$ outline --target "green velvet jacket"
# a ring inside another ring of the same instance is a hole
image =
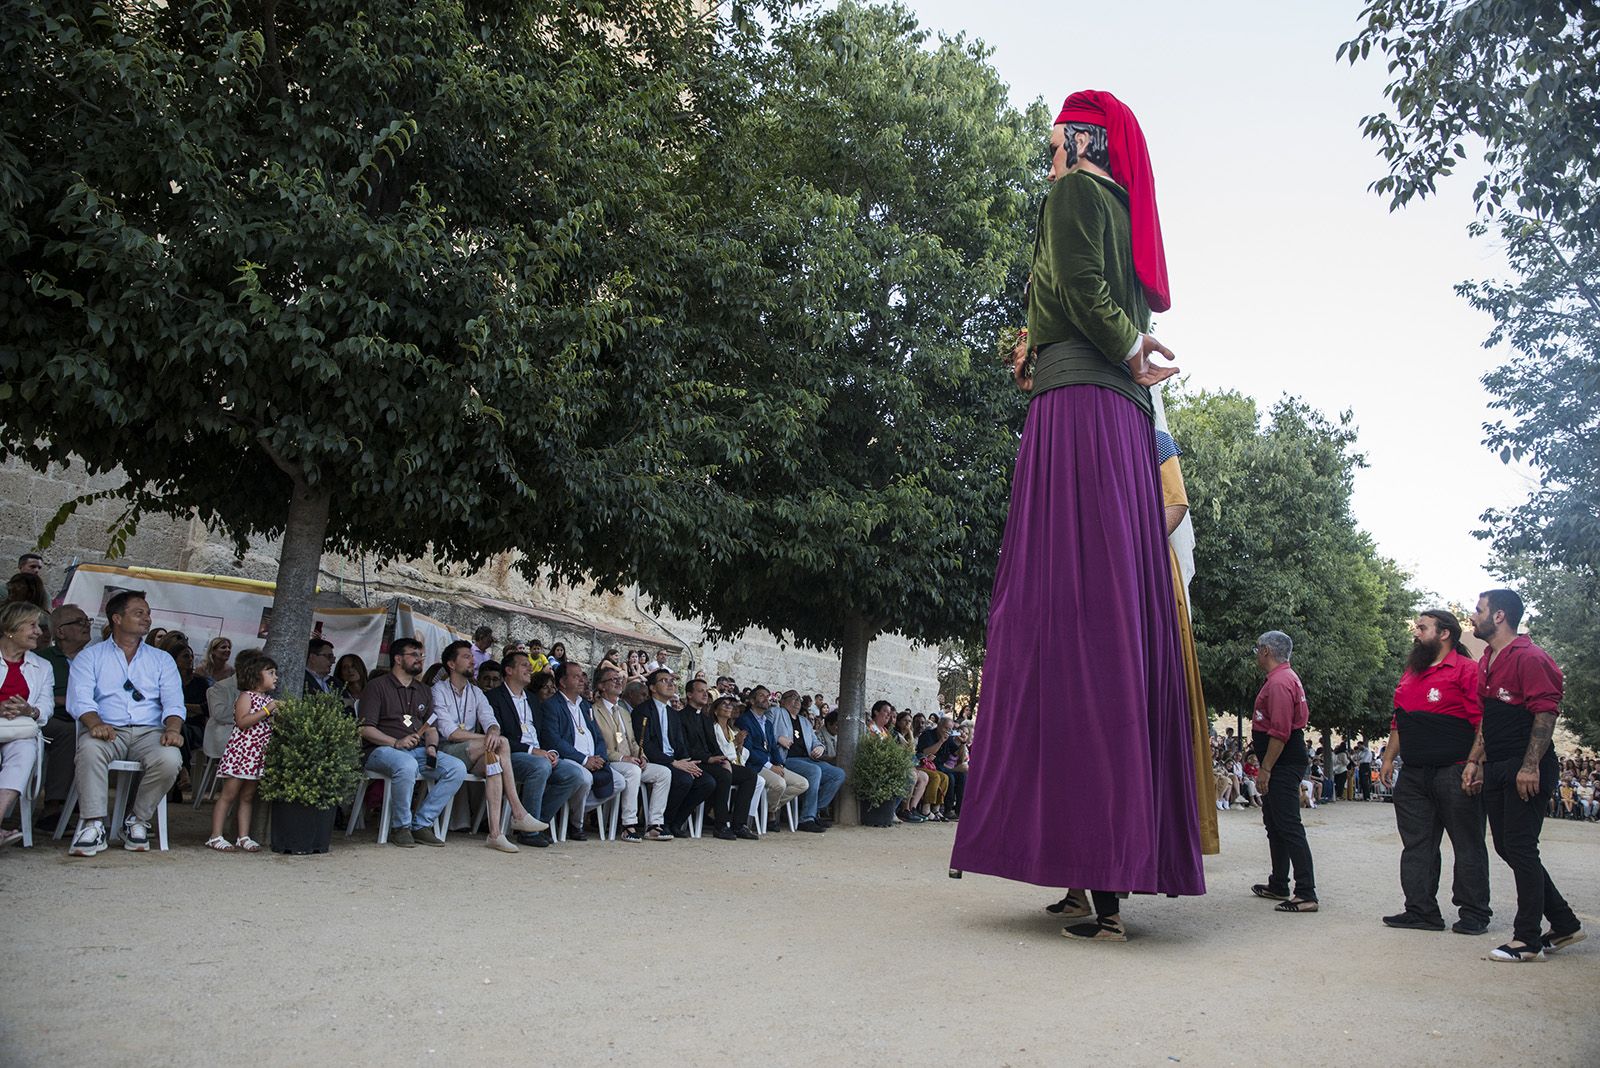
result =
[[[1139,334],[1149,328],[1150,311],[1133,265],[1127,192],[1111,180],[1079,170],[1063,176],[1052,185],[1041,206],[1033,255],[1028,314],[1029,339],[1036,353],[1033,396],[1064,385],[1092,384],[1110,388],[1134,401],[1147,414],[1153,413],[1149,391],[1133,382],[1123,362]]]

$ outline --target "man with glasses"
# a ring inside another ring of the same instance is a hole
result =
[[[110,763],[119,760],[135,760],[144,770],[122,832],[126,851],[149,850],[149,823],[161,798],[172,788],[181,768],[182,729],[186,716],[180,676],[173,656],[144,642],[151,625],[151,609],[142,591],[122,591],[110,598],[105,609],[111,628],[110,638],[84,648],[72,661],[68,680],[67,711],[78,724],[76,775],[80,821],[68,855],[91,857],[107,848],[106,814]]]
[[[45,760],[44,804],[40,817],[40,823],[53,823],[69,792],[74,773],[76,727],[66,708],[71,661],[89,644],[92,631],[90,619],[80,607],[68,603],[51,611],[51,627],[54,643],[38,653],[53,666],[55,702],[53,714],[40,728],[48,742]]]
[[[390,645],[391,671],[369,682],[359,699],[357,712],[367,767],[391,777],[393,788],[388,841],[393,845],[412,848],[419,842],[432,846],[444,845],[432,827],[465,780],[466,766],[459,758],[438,751],[438,732],[433,725],[433,712],[429,689],[422,683],[423,647],[415,638],[398,638]],[[412,805],[416,782],[420,776],[431,784],[420,808],[413,812]]]
[[[308,644],[307,662],[303,692],[307,696],[332,692],[329,682],[335,661],[333,643],[321,638],[311,638]]]

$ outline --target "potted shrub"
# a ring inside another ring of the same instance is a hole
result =
[[[913,768],[911,753],[892,740],[866,732],[860,739],[852,772],[853,789],[862,809],[862,824],[869,826],[892,827],[897,802],[908,794]]]
[[[339,698],[324,693],[279,701],[272,718],[273,728],[267,747],[258,796],[271,803],[271,847],[274,852],[295,854],[326,853],[329,849],[337,806],[349,799],[361,779],[359,729]]]

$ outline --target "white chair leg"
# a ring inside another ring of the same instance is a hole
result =
[[[797,797],[791,797],[788,801],[785,807],[788,822],[791,832],[796,832],[798,825],[799,802]]]
[[[613,797],[609,825],[609,840],[616,840],[618,836],[621,806],[619,797]],[[643,800],[641,788],[639,800]]]
[[[765,836],[768,816],[768,802],[764,783],[758,780],[757,787],[752,804],[752,811],[749,818],[755,824],[755,831],[758,836]]]
[[[561,808],[552,821],[552,830],[554,841],[559,843],[566,842],[569,817],[570,801]]]
[[[158,846],[160,851],[168,851],[168,798],[164,793],[159,802],[155,813],[158,825]]]
[[[388,843],[392,809],[395,801],[393,796],[394,792],[393,778],[383,777],[379,780],[384,784],[381,807],[378,837],[378,845],[384,845]]]
[[[200,780],[195,792],[193,807],[196,811],[210,793],[214,793],[218,760],[207,755]]]
[[[113,813],[108,831],[108,843],[115,843],[121,839],[124,822],[126,818],[128,802],[137,773],[114,771],[115,789]]]
[[[78,795],[76,786],[74,781],[69,787],[69,791],[54,833],[53,838],[58,840],[64,837],[77,807]]]
[[[705,805],[703,801],[691,815],[690,822],[690,837],[698,840],[702,835]]]

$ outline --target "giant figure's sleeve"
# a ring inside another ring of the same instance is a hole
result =
[[[1047,229],[1044,244],[1048,247],[1051,261],[1048,284],[1074,324],[1112,363],[1124,363],[1140,332],[1125,312],[1113,301],[1105,275],[1104,229],[1107,224],[1107,200],[1090,177],[1068,175],[1059,180],[1048,196],[1042,225]]]

